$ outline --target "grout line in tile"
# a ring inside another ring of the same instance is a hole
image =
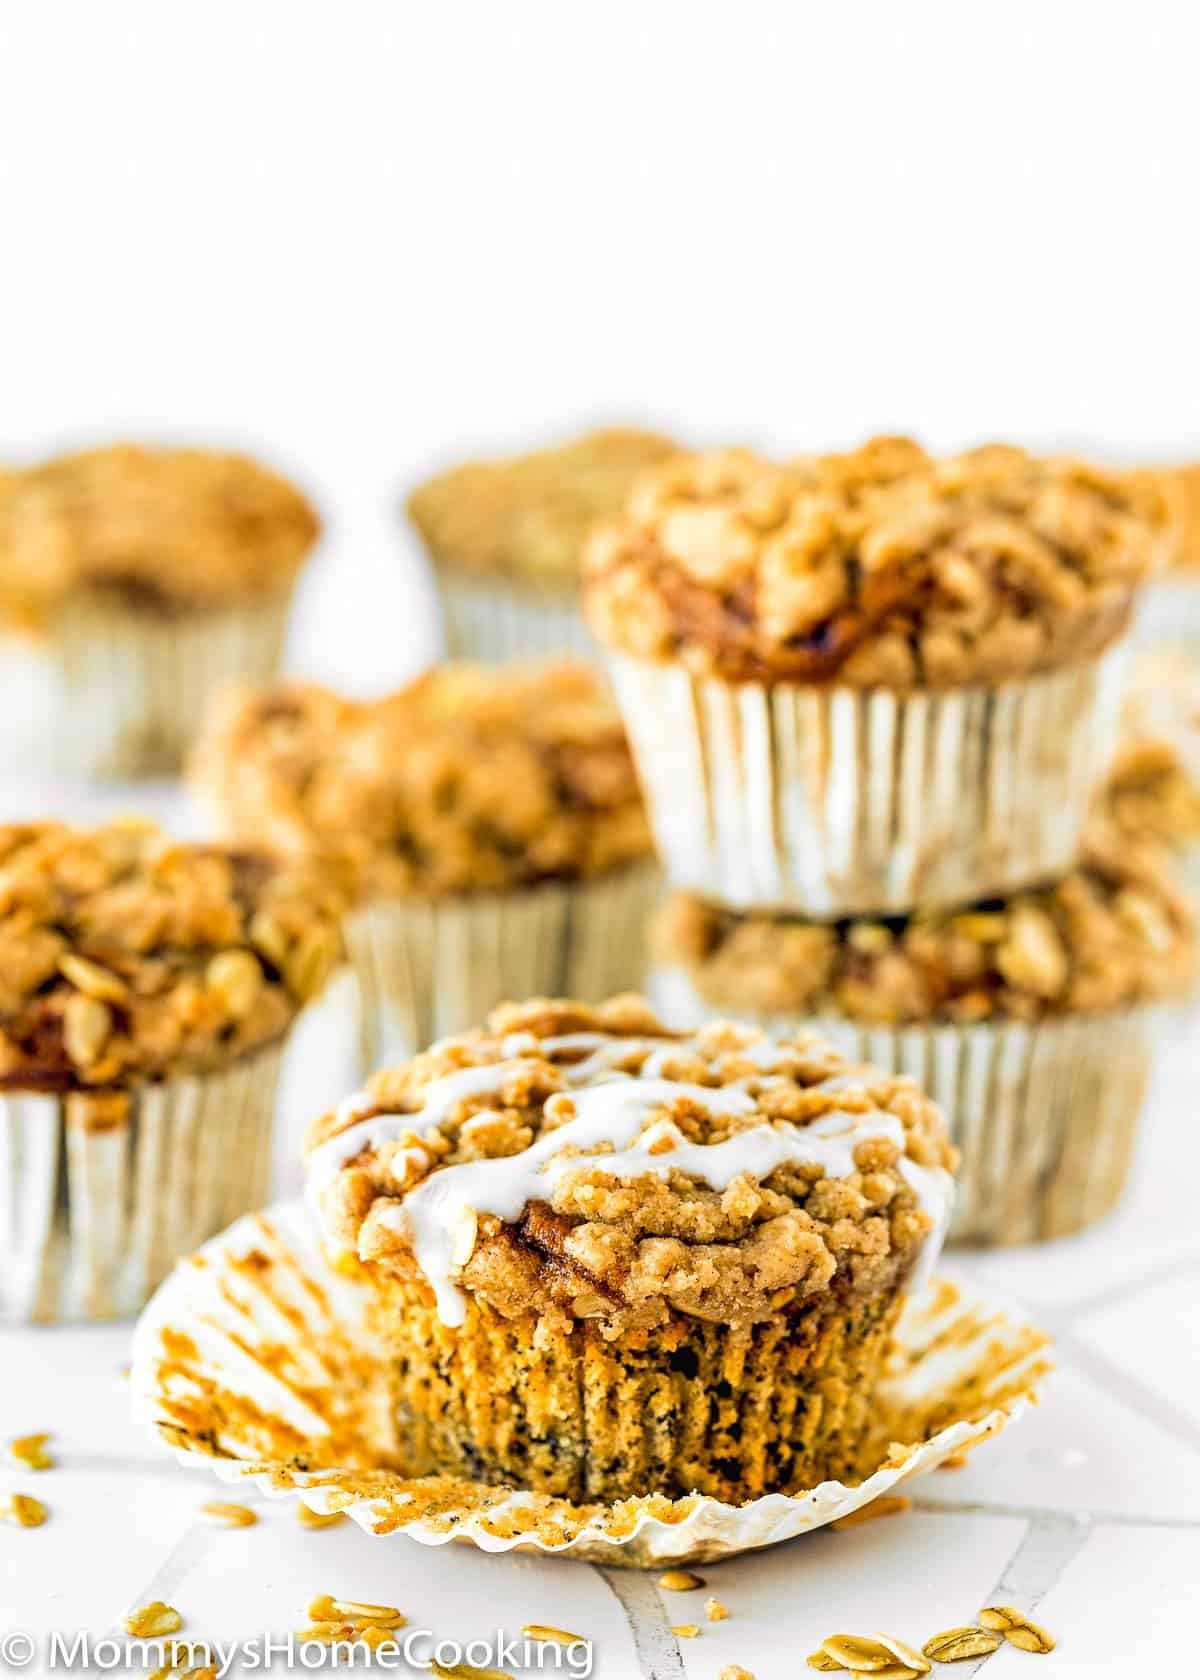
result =
[[[1091,1295],[1060,1306],[1047,1306],[1037,1309],[1053,1331],[1055,1326],[1070,1326],[1083,1316],[1119,1303],[1183,1274],[1200,1274],[1200,1250],[1156,1261],[1146,1272],[1108,1286]]]
[[[620,1603],[630,1629],[644,1680],[685,1680],[685,1672],[676,1636],[671,1632],[670,1625],[656,1586],[657,1575],[650,1571],[593,1565]]]
[[[1057,1330],[1053,1335],[1055,1348],[1130,1409],[1147,1419],[1193,1452],[1200,1452],[1200,1425],[1171,1401],[1143,1383],[1069,1330]]]
[[[131,1608],[160,1599],[172,1604],[172,1596],[177,1586],[200,1561],[212,1543],[217,1532],[213,1525],[197,1520],[184,1531],[146,1585],[126,1608]],[[180,1612],[187,1626],[187,1613],[184,1607]]]
[[[1106,1527],[1111,1526],[1189,1531],[1200,1529],[1200,1518],[1168,1518],[1134,1515],[1091,1507],[1064,1509],[1059,1508],[1015,1505],[983,1501],[943,1501],[935,1499],[914,1498],[913,1510],[926,1514],[973,1515],[1000,1518],[1023,1518],[1032,1522],[1044,1517],[1059,1517],[1085,1526]]]
[[[985,1600],[985,1604],[1014,1603],[1027,1612],[1033,1612],[1084,1545],[1091,1531],[1089,1524],[1060,1514],[1043,1513],[1031,1521],[993,1589]],[[956,1676],[966,1680],[978,1673],[988,1658],[982,1657],[956,1667]]]

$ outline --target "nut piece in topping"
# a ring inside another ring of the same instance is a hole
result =
[[[128,1614],[123,1623],[126,1632],[136,1638],[159,1638],[178,1632],[182,1628],[183,1620],[179,1611],[160,1600],[152,1602]]]
[[[692,1591],[705,1585],[703,1578],[690,1571],[681,1569],[672,1569],[659,1576],[659,1587],[672,1591]]]
[[[63,1035],[66,1051],[72,1062],[80,1067],[88,1067],[97,1061],[112,1032],[113,1022],[111,1012],[105,1003],[83,993],[76,993],[68,998],[63,1008]]]
[[[972,1626],[961,1626],[942,1631],[926,1641],[922,1648],[924,1655],[933,1661],[945,1664],[968,1660],[989,1655],[999,1648],[1001,1641],[993,1634]]]
[[[129,996],[128,987],[118,976],[94,961],[69,952],[58,957],[58,968],[60,973],[86,995],[103,1001],[120,1002]]]
[[[247,1506],[233,1502],[211,1501],[199,1506],[199,1512],[215,1524],[229,1528],[253,1526],[258,1520],[256,1512]]]
[[[36,1471],[48,1470],[54,1466],[55,1460],[47,1450],[45,1444],[49,1438],[49,1432],[42,1432],[12,1439],[8,1446],[8,1456],[16,1464],[24,1468]]]
[[[25,1528],[41,1526],[47,1519],[48,1513],[47,1507],[39,1500],[33,1496],[20,1493],[14,1493],[6,1499],[0,1501],[0,1520],[7,1520]]]
[[[256,956],[248,950],[235,949],[218,953],[208,964],[205,974],[206,987],[217,996],[230,1016],[235,1019],[242,1019],[249,1015],[262,989],[264,978],[261,966]]]
[[[452,1228],[449,1261],[453,1270],[460,1270],[467,1265],[475,1248],[478,1228],[477,1215],[471,1207],[463,1207],[454,1217]]]

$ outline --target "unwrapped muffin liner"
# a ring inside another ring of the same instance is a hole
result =
[[[1002,1246],[1063,1237],[1092,1225],[1113,1208],[1129,1178],[1148,1079],[1157,1010],[1136,1008],[1091,1017],[1080,1015],[1028,1024],[1013,1022],[871,1027],[834,1016],[728,1011],[776,1035],[814,1028],[854,1060],[913,1077],[944,1112],[953,1141],[961,1153],[948,1241],[965,1244]],[[650,990],[671,1025],[690,1028],[714,1014],[681,970],[657,972]]]
[[[181,1255],[265,1199],[269,1180],[273,1107],[282,1050],[272,1046],[221,1072],[176,1078],[134,1089],[123,1106],[104,1093],[43,1094],[11,1092],[0,1094],[0,1322],[46,1322],[108,1319],[137,1312]]]
[[[738,684],[695,676],[681,666],[613,657],[613,680],[638,764],[659,849],[670,882],[736,908],[794,909],[816,917],[907,911],[969,902],[1063,873],[1074,859],[1094,786],[1110,754],[1120,685],[1119,649],[1097,661],[992,688],[929,690],[906,694],[832,686]]]
[[[568,586],[476,576],[441,566],[435,569],[446,650],[450,657],[497,663],[520,658],[573,654],[599,663],[599,649],[581,614],[577,589]]]
[[[106,603],[82,592],[63,605],[37,639],[10,633],[0,638],[0,694],[6,710],[5,735],[11,738],[13,761],[60,776],[132,778],[177,772],[214,692],[230,682],[266,683],[280,666],[291,595],[233,609],[165,615]]]
[[[639,864],[601,878],[441,899],[373,901],[352,914],[345,925],[346,946],[358,978],[361,1000],[361,1058],[364,1071],[389,1058],[410,1056],[441,1037],[462,1032],[479,1023],[500,1002],[534,996],[573,996],[591,1002],[636,986],[641,978],[644,925],[659,888],[657,868]]]
[[[270,1497],[299,1500],[319,1512],[343,1511],[370,1535],[402,1534],[430,1546],[464,1539],[487,1551],[533,1550],[615,1565],[650,1567],[712,1560],[779,1542],[849,1514],[899,1484],[996,1434],[1035,1400],[1049,1370],[1045,1336],[1022,1312],[938,1278],[905,1309],[879,1397],[879,1416],[865,1478],[854,1487],[828,1481],[796,1495],[772,1494],[738,1507],[695,1494],[677,1500],[654,1494],[610,1504],[587,1504],[447,1477],[406,1476],[391,1405],[387,1355],[365,1330],[365,1287],[333,1272],[322,1258],[309,1210],[294,1202],[245,1218],[176,1270],[141,1317],[135,1338],[131,1381],[135,1411],[189,1467],[208,1467],[226,1484],[250,1483]]]

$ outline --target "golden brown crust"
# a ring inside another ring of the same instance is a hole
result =
[[[123,1089],[143,1081],[220,1068],[281,1037],[302,1005],[317,993],[339,955],[342,897],[327,878],[312,867],[278,865],[261,853],[179,844],[148,824],[129,821],[86,832],[51,822],[0,826],[0,1088],[15,1090]]]
[[[121,444],[65,455],[13,475],[0,493],[0,608],[10,617],[35,622],[72,589],[85,587],[116,595],[134,609],[166,614],[217,609],[280,595],[288,589],[320,530],[317,515],[301,493],[281,476],[244,456],[197,449],[156,449]]]
[[[590,432],[565,444],[520,456],[464,463],[421,484],[410,494],[406,510],[436,563],[482,575],[573,586],[577,578],[582,539],[593,522],[620,510],[638,473],[676,453],[678,446],[664,436],[645,430],[610,428]]]
[[[1101,806],[1118,828],[1135,840],[1149,837],[1181,851],[1200,843],[1200,664],[1184,653],[1157,652],[1141,656],[1130,669],[1123,712],[1120,743],[1102,794]]]
[[[691,669],[735,681],[833,682],[863,687],[941,687],[1027,676],[1096,655],[1126,628],[1135,590],[1160,559],[1165,537],[1157,503],[1118,476],[1066,459],[1040,459],[1015,448],[992,446],[935,462],[905,440],[876,440],[857,453],[776,464],[739,449],[675,459],[639,480],[623,515],[596,528],[585,549],[587,614],[598,636],[613,648],[650,660],[680,660]]]
[[[867,1295],[894,1288],[912,1264],[931,1224],[903,1167],[952,1167],[955,1158],[938,1111],[910,1080],[856,1067],[819,1036],[805,1032],[780,1044],[770,1067],[764,1067],[765,1035],[718,1021],[689,1039],[670,1033],[639,998],[618,998],[600,1006],[542,998],[497,1009],[485,1029],[443,1041],[409,1063],[374,1075],[363,1097],[322,1118],[313,1128],[307,1147],[327,1237],[377,1273],[395,1272],[409,1287],[422,1280],[404,1214],[406,1197],[454,1165],[512,1157],[571,1122],[583,1094],[601,1087],[621,1101],[654,1053],[653,1078],[682,1083],[680,1095],[658,1095],[639,1120],[639,1137],[669,1119],[689,1144],[715,1145],[768,1123],[789,1136],[827,1115],[889,1118],[896,1134],[857,1142],[850,1175],[825,1178],[819,1165],[787,1162],[760,1179],[743,1170],[723,1189],[711,1188],[687,1166],[665,1176],[609,1174],[593,1163],[557,1176],[545,1200],[527,1199],[513,1220],[483,1210],[455,1277],[462,1289],[508,1319],[530,1312],[598,1321],[611,1336],[664,1324],[672,1313],[745,1326],[828,1291]],[[504,1063],[496,1087],[461,1096],[430,1126],[418,1117],[427,1088],[449,1074]],[[724,1091],[735,1084],[753,1100],[745,1113],[711,1113],[687,1092],[688,1084]],[[352,1127],[369,1126],[377,1116],[393,1117],[386,1138],[338,1140]],[[599,1065],[571,1072],[596,1054]]]
[[[230,696],[197,749],[193,780],[229,840],[254,839],[286,853],[341,859],[367,891],[380,894],[432,896],[506,889],[553,879],[592,878],[646,859],[651,845],[632,761],[616,708],[598,676],[583,662],[565,661],[519,663],[500,670],[467,664],[442,665],[386,699],[371,703],[353,702],[311,685],[293,684]]]
[[[1156,847],[1133,845],[1113,830],[1095,826],[1076,870],[1057,884],[957,911],[883,920],[862,919],[832,924],[725,911],[688,895],[676,895],[660,913],[652,935],[659,960],[683,967],[699,995],[712,1007],[763,1014],[837,1015],[870,1025],[1007,1020],[1031,1021],[1071,1014],[1093,1014],[1159,1001],[1187,990],[1195,965],[1194,931],[1188,908]]]

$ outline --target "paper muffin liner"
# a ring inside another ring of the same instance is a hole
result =
[[[268,1187],[274,1100],[282,1050],[273,1046],[221,1072],[144,1085],[122,1098],[102,1093],[0,1094],[0,1322],[48,1322],[108,1319],[136,1312],[183,1254],[265,1199]]]
[[[1152,583],[1144,592],[1133,632],[1134,644],[1141,648],[1166,647],[1180,648],[1200,659],[1200,573],[1193,575],[1165,576]]]
[[[10,634],[0,637],[0,699],[6,712],[5,729],[19,762],[50,774],[85,777],[133,778],[177,772],[214,692],[232,681],[269,682],[280,666],[291,595],[236,609],[166,616],[109,604],[82,593],[65,604],[38,639]]]
[[[709,1561],[782,1541],[850,1514],[900,1483],[998,1433],[1036,1398],[1050,1370],[1045,1336],[1021,1311],[938,1278],[905,1308],[879,1396],[878,1420],[863,1480],[854,1486],[829,1481],[796,1495],[773,1494],[738,1507],[695,1494],[676,1500],[659,1495],[584,1505],[508,1487],[404,1474],[404,1443],[396,1434],[386,1355],[366,1333],[366,1289],[332,1272],[321,1255],[308,1210],[294,1202],[245,1218],[176,1270],[143,1315],[135,1335],[131,1380],[134,1408],[188,1467],[207,1467],[226,1483],[249,1482],[270,1497],[296,1499],[321,1512],[343,1511],[370,1535],[404,1535],[430,1546],[466,1540],[486,1551],[534,1550],[608,1564],[646,1567]]]
[[[478,1025],[500,1001],[536,996],[573,996],[590,1002],[636,987],[641,977],[645,922],[658,891],[658,869],[639,865],[590,881],[545,884],[511,891],[431,900],[377,900],[352,913],[345,925],[346,947],[358,978],[361,998],[361,1056],[364,1071],[390,1058],[412,1055],[437,1039]]]
[[[737,684],[693,675],[682,667],[616,656],[611,662],[614,683],[637,761],[660,854],[670,882],[736,908],[794,909],[820,918],[967,903],[1065,872],[1075,857],[1093,789],[1111,750],[1120,683],[1119,649],[1095,662],[997,687],[897,694],[828,686]]]
[[[1142,1008],[1030,1024],[1011,1022],[892,1027],[861,1026],[840,1017],[730,1012],[775,1034],[813,1027],[855,1060],[912,1077],[941,1108],[961,1157],[948,1241],[981,1246],[1004,1246],[1063,1237],[1092,1225],[1112,1209],[1125,1188],[1131,1168],[1149,1073],[1157,1010]],[[692,1027],[714,1014],[680,970],[655,974],[650,991],[673,1026]]]
[[[495,664],[519,658],[573,654],[599,663],[600,651],[580,612],[577,591],[568,587],[476,577],[439,566],[435,570],[447,655]]]

